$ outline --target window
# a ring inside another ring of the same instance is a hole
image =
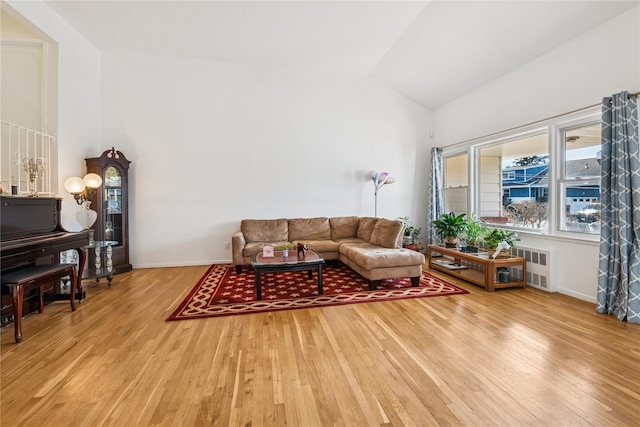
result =
[[[503,170],[502,176],[502,180],[505,181],[510,180],[514,180],[516,179],[516,175],[515,171],[508,171],[504,172]]]
[[[448,212],[475,214],[486,222],[530,232],[568,237],[580,234],[584,239],[593,240],[600,230],[600,146],[601,132],[599,105],[517,129],[442,149],[445,168],[445,206]]]
[[[454,212],[458,214],[467,212],[468,168],[468,156],[465,152],[464,154],[448,157],[444,159],[444,195],[445,213]]]
[[[549,175],[548,133],[539,132],[530,135],[484,147],[479,150],[480,164],[480,189],[479,194],[480,218],[489,223],[506,224],[515,227],[546,229],[548,224],[548,197]]]
[[[576,231],[590,233],[600,233],[600,182],[601,170],[600,165],[601,125],[598,123],[581,126],[571,129],[565,129],[561,131],[563,162],[562,175],[560,183],[564,206],[561,212],[561,230]]]

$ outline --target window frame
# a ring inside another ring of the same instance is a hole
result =
[[[443,155],[443,190],[444,206],[446,211],[453,211],[457,214],[463,213],[456,210],[452,208],[452,204],[446,201],[446,195],[452,193],[449,191],[456,190],[464,190],[466,194],[466,206],[468,210],[469,204],[469,167],[468,169],[469,161],[469,153],[466,151],[459,151],[457,152],[452,152],[446,159]],[[460,185],[454,186],[448,185],[449,183],[447,179],[448,177],[448,165],[447,158],[453,158],[460,156],[465,156],[467,165],[467,185]]]
[[[575,235],[575,234],[599,237],[599,233],[591,232],[587,230],[580,231],[572,230],[568,230],[566,226],[566,214],[563,210],[568,184],[596,184],[600,185],[602,179],[593,177],[585,178],[567,178],[566,165],[566,142],[565,133],[569,131],[602,123],[601,114],[599,107],[598,110],[570,120],[560,122],[554,127],[555,137],[557,141],[558,159],[558,177],[554,181],[558,187],[556,219],[557,221],[556,229],[559,235],[564,235],[566,234]]]
[[[545,134],[547,135],[547,152],[551,158],[551,141],[548,126],[541,125],[539,122],[529,125],[474,140],[467,143],[467,147],[473,154],[473,159],[470,163],[470,173],[474,178],[473,185],[470,181],[468,194],[470,194],[469,206],[472,206],[472,213],[480,212],[481,200],[479,192],[477,190],[481,181],[481,152],[483,149]],[[515,226],[507,224],[493,224],[502,228],[511,229],[518,232],[528,232],[536,234],[546,234],[547,230],[541,230]],[[550,217],[552,213],[550,207],[546,216]],[[447,156],[446,150],[443,149],[443,158]],[[551,187],[549,191],[551,194]]]
[[[508,171],[506,172],[502,172],[502,179],[503,181],[508,180],[514,180],[516,179],[516,175],[515,171]],[[506,178],[505,176],[506,174]]]

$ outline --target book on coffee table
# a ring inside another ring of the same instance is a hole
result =
[[[464,269],[469,268],[463,265],[449,261],[442,260],[438,260],[433,262],[438,265],[451,270],[462,269]]]

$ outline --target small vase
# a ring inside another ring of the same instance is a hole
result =
[[[36,187],[36,183],[38,176],[33,174],[30,174],[29,185],[29,196],[32,197],[37,197],[38,193]]]
[[[283,257],[286,258],[287,258],[289,254],[288,251],[289,253],[288,249],[284,249],[282,252]]]

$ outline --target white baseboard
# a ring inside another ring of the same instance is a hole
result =
[[[597,297],[590,295],[585,294],[568,289],[562,288],[558,288],[556,292],[566,295],[585,301],[595,304],[597,303]]]
[[[200,266],[209,266],[213,264],[231,264],[232,260],[229,259],[225,260],[209,260],[193,261],[178,263],[153,263],[141,264],[132,262],[134,269],[143,268],[164,268],[177,267]]]

